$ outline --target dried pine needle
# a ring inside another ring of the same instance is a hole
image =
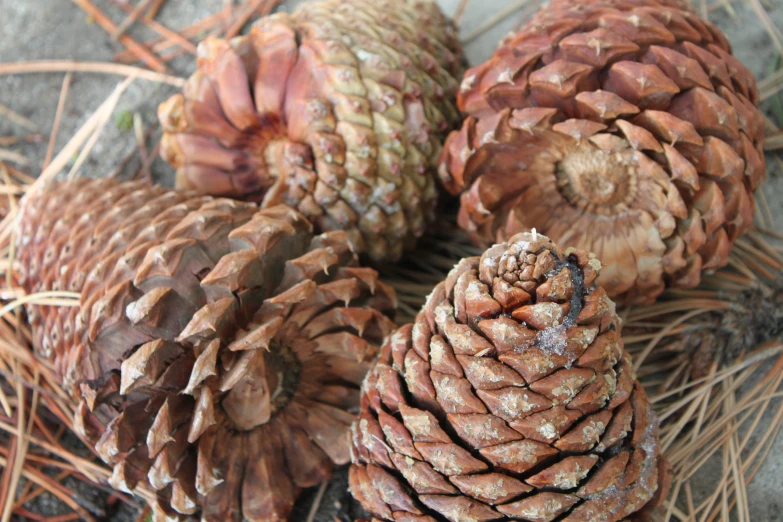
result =
[[[156,55],[127,35],[120,35],[119,41],[135,54],[152,69],[160,73],[165,73],[167,70],[166,66]],[[107,33],[111,34],[115,32],[117,27],[108,16],[103,13],[91,0],[70,0],[76,5],[81,8],[104,29]]]
[[[153,0],[140,0],[137,5],[133,8],[123,21],[119,24],[111,34],[112,40],[117,40],[135,23],[145,10],[149,7]]]
[[[2,165],[0,184],[8,204],[0,228],[0,248],[3,258],[0,268],[0,278],[7,282],[0,295],[4,301],[0,307],[0,380],[6,384],[0,388],[0,431],[5,449],[0,448],[0,466],[4,468],[0,491],[17,491],[21,495],[4,494],[0,512],[3,520],[15,519],[23,514],[35,516],[24,508],[23,501],[36,497],[44,491],[54,496],[72,511],[61,519],[96,520],[96,516],[77,501],[78,497],[61,480],[67,476],[105,489],[112,470],[97,459],[85,459],[58,442],[62,429],[55,437],[45,426],[55,418],[58,425],[74,433],[73,412],[68,404],[68,394],[63,390],[48,361],[39,360],[30,349],[31,335],[28,325],[21,321],[18,313],[23,306],[51,305],[64,306],[78,306],[79,293],[57,291],[24,295],[9,286],[12,280],[13,238],[14,222],[18,209],[17,202],[20,196],[56,175],[77,151],[87,154],[92,143],[98,139],[105,116],[110,114],[123,90],[133,80],[133,76],[127,78],[101,106],[35,180],[11,167]],[[150,502],[155,496],[150,489],[142,486],[134,493]],[[50,477],[43,473],[44,468],[63,470],[58,476]],[[58,106],[62,106],[69,83],[65,80]],[[36,455],[30,455],[27,448],[36,447]],[[51,420],[44,422],[40,416],[41,411]],[[16,488],[23,478],[28,486]],[[129,501],[123,494],[120,499]],[[43,458],[39,451],[45,451]]]
[[[116,87],[114,91],[94,115],[95,119],[94,128],[84,147],[80,151],[74,164],[68,174],[68,179],[74,179],[83,163],[85,162],[98,139],[102,133],[112,114],[117,105],[122,94],[133,81],[136,77],[130,76]]]
[[[169,84],[178,87],[184,86],[185,79],[137,67],[126,65],[103,62],[83,62],[68,60],[41,60],[39,61],[25,61],[0,64],[0,75],[38,73],[69,72],[79,72],[108,74],[124,76],[134,76],[140,79],[161,83]]]
[[[0,103],[0,117],[6,118],[12,122],[32,132],[37,132],[38,128],[35,124],[28,119],[4,105]]]
[[[170,42],[183,50],[192,54],[196,54],[196,46],[188,40],[186,36],[163,25],[153,19],[143,17],[140,21],[148,26],[152,31],[157,33],[166,41]],[[135,9],[122,3],[118,4],[124,10],[129,13],[123,24],[117,27],[117,31],[126,31],[127,27],[123,29],[122,25],[127,22],[131,24],[137,20],[140,13],[146,5],[155,0],[142,0]],[[156,50],[152,49],[153,53]]]
[[[72,72],[67,72],[64,77],[52,127],[45,157],[43,164],[44,170],[48,166],[51,160],[55,145],[63,112],[69,89],[72,76]]]
[[[460,0],[460,3],[458,5],[452,18],[455,24],[459,26],[462,19],[469,4],[470,0]]]

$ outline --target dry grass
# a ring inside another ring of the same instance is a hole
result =
[[[76,156],[68,175],[76,176],[128,85],[134,81],[152,81],[181,86],[185,80],[166,73],[166,64],[183,53],[193,53],[196,38],[205,34],[234,35],[253,17],[271,10],[277,0],[247,0],[176,31],[155,21],[155,15],[166,0],[142,1],[134,7],[118,2],[126,18],[113,20],[88,0],[73,0],[127,48],[116,56],[117,63],[89,63],[54,61],[0,64],[0,74],[47,73],[64,75],[60,98],[47,141],[47,154],[37,180],[20,169],[28,160],[11,149],[0,148],[0,280],[0,382],[0,522],[24,516],[33,520],[45,520],[24,507],[44,492],[58,499],[71,513],[51,520],[98,520],[102,507],[85,504],[66,484],[68,477],[108,491],[111,469],[95,457],[85,458],[78,448],[63,444],[63,437],[74,429],[71,405],[50,364],[32,353],[30,328],[24,321],[22,306],[78,306],[78,296],[70,293],[49,293],[26,296],[13,286],[13,223],[21,196],[62,172]],[[660,418],[663,444],[674,471],[672,490],[664,512],[666,520],[710,521],[732,519],[750,521],[747,488],[770,449],[783,420],[783,343],[778,339],[763,339],[734,358],[725,358],[694,371],[693,347],[682,342],[735,308],[733,303],[750,292],[780,291],[783,279],[783,255],[778,234],[763,231],[772,224],[768,203],[760,197],[758,211],[759,228],[741,240],[731,257],[731,266],[707,278],[698,289],[668,293],[664,301],[650,307],[624,310],[627,346],[635,358],[637,370]],[[421,242],[428,247],[410,256],[405,264],[379,267],[400,296],[399,321],[410,320],[431,290],[462,257],[480,254],[450,220]],[[55,156],[54,147],[72,75],[88,73],[112,74],[126,77]],[[134,118],[134,136],[142,166],[140,173],[147,178],[150,159],[156,156],[157,146],[147,148],[147,133]],[[763,100],[775,98],[783,86],[783,73],[774,70],[760,85]],[[762,28],[769,33],[773,45],[780,46],[783,38],[765,14],[763,2],[751,0]],[[467,40],[474,39],[528,2],[521,0],[480,26]],[[39,133],[35,126],[6,106],[0,106],[0,117],[8,118],[27,133]],[[159,36],[144,43],[126,36],[133,24],[144,24]],[[706,14],[721,9],[736,17],[729,0],[695,3]],[[703,498],[694,498],[694,483],[710,483],[713,493]],[[780,150],[783,134],[771,134],[769,150]],[[133,502],[126,494],[110,492],[109,502]],[[134,492],[143,500],[152,500],[153,492],[141,486]],[[705,477],[707,466],[718,460],[720,474]],[[461,0],[458,13],[461,17],[471,0]],[[1,147],[11,147],[22,139],[3,142]],[[140,61],[155,70],[132,65]]]

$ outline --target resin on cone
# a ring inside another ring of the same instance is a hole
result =
[[[443,183],[453,194],[461,194],[459,222],[482,245],[504,240],[521,231],[535,228],[562,244],[595,252],[606,266],[600,282],[612,298],[622,303],[649,303],[668,286],[685,288],[697,285],[703,271],[725,266],[732,243],[751,225],[754,212],[753,192],[765,178],[763,119],[757,108],[758,92],[753,76],[732,54],[726,38],[711,24],[672,0],[555,0],[520,31],[504,41],[491,59],[466,73],[459,95],[459,107],[469,116],[460,132],[452,133],[445,146],[439,171]]]
[[[463,61],[455,28],[432,0],[322,0],[305,3],[291,14],[281,12],[257,21],[248,35],[228,41],[209,37],[198,46],[198,69],[181,92],[159,106],[159,115],[164,131],[162,154],[177,170],[177,187],[262,202],[263,207],[284,203],[304,214],[321,231],[345,229],[358,247],[375,259],[396,259],[422,235],[427,224],[433,220],[437,193],[436,164],[446,135],[461,122],[455,103]]]
[[[145,185],[103,179],[49,185],[28,195],[22,205],[17,233],[18,282],[26,291],[67,290],[81,293],[79,307],[29,306],[36,351],[52,362],[75,401],[76,426],[113,470],[112,486],[131,493],[141,480],[160,492],[154,519],[169,520],[199,514],[205,521],[285,521],[299,490],[325,481],[334,465],[348,463],[350,451],[349,429],[359,404],[359,386],[392,322],[387,316],[395,308],[395,293],[378,280],[376,271],[361,267],[344,230],[313,235],[307,219],[286,205],[260,210],[256,205]]]
[[[362,387],[361,415],[353,427],[353,464],[350,471],[350,490],[366,509],[383,520],[429,522],[493,521],[503,519],[535,521],[612,521],[649,514],[665,496],[668,474],[657,437],[657,422],[642,387],[636,380],[620,334],[620,320],[604,289],[595,283],[601,265],[595,257],[578,250],[561,251],[548,237],[534,233],[521,233],[487,250],[481,257],[464,258],[434,290],[414,323],[398,328],[384,343],[381,354]]]

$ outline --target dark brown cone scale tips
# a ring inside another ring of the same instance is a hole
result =
[[[459,223],[479,243],[487,245],[533,227],[562,244],[595,252],[605,265],[600,283],[618,303],[650,303],[668,286],[687,288],[697,286],[703,271],[725,266],[732,243],[753,223],[754,191],[765,178],[763,119],[757,107],[758,93],[754,77],[731,53],[730,45],[717,28],[674,0],[554,0],[518,33],[505,39],[490,60],[466,72],[457,103],[468,117],[460,132],[452,133],[444,148],[439,173],[448,190],[461,196]]]
[[[384,337],[395,326],[387,316],[395,307],[394,292],[378,280],[376,272],[359,266],[351,243],[343,230],[314,235],[304,216],[283,205],[260,210],[256,205],[150,186],[104,179],[50,185],[28,194],[23,204],[17,232],[18,281],[27,291],[70,290],[81,294],[79,307],[29,306],[36,352],[52,362],[76,402],[76,426],[114,470],[110,482],[115,488],[132,492],[139,482],[147,481],[159,494],[154,520],[176,520],[198,514],[206,521],[285,521],[299,490],[327,479],[333,466],[350,461],[349,429],[359,405],[359,387]]]
[[[481,257],[464,258],[434,290],[413,324],[401,327],[386,339],[379,359],[362,385],[361,416],[353,427],[353,462],[350,472],[350,490],[368,511],[381,519],[395,522],[491,521],[508,518],[530,521],[613,521],[653,511],[666,488],[667,474],[657,438],[657,421],[635,376],[620,335],[620,320],[604,289],[595,283],[601,265],[595,257],[578,250],[561,251],[550,239],[534,232],[519,234],[487,250]]]
[[[284,203],[304,214],[319,231],[345,229],[358,248],[375,259],[398,259],[404,248],[410,247],[434,218],[436,191],[436,164],[446,135],[461,122],[455,102],[464,63],[456,29],[432,0],[320,0],[305,3],[292,13],[281,12],[258,20],[248,35],[228,41],[209,37],[199,45],[197,70],[181,92],[159,106],[159,116],[164,132],[161,153],[177,170],[177,186],[214,194],[260,201],[264,207]]]

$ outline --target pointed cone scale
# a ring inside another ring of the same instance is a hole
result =
[[[594,252],[606,264],[599,282],[618,304],[651,304],[667,287],[692,288],[708,273],[729,263],[726,255],[738,237],[749,230],[755,191],[765,174],[757,85],[751,73],[733,56],[724,36],[680,0],[552,0],[515,33],[502,40],[493,57],[467,72],[457,99],[466,119],[461,130],[452,132],[445,144],[437,172],[448,192],[461,197],[458,223],[478,246],[485,247],[532,228],[563,244]],[[526,299],[523,288],[501,280],[506,294],[495,294],[501,307]],[[702,238],[690,228],[692,210],[700,212],[711,245],[702,249]],[[708,185],[718,180],[721,188]]]
[[[481,256],[463,259],[433,291],[413,324],[403,326],[387,337],[378,360],[362,385],[361,417],[352,430],[351,491],[364,508],[382,521],[417,520],[553,520],[612,519],[654,510],[662,501],[656,490],[665,489],[668,478],[653,463],[663,463],[657,433],[657,422],[635,378],[619,332],[621,322],[603,287],[583,282],[598,277],[602,264],[593,256],[579,249],[562,250],[546,236],[535,231],[521,233],[486,250]],[[497,281],[525,289],[525,300],[508,300],[508,289]],[[532,313],[530,309],[540,305],[555,305],[558,314]],[[434,384],[435,396],[429,397],[422,392],[423,374]],[[483,315],[483,311],[505,309],[503,316]]]
[[[52,364],[73,399],[77,429],[112,468],[110,483],[119,490],[157,497],[155,516],[164,521],[200,517],[207,521],[286,520],[300,490],[328,479],[335,465],[348,463],[351,452],[350,426],[360,405],[359,387],[386,334],[394,328],[390,317],[396,302],[393,290],[379,281],[377,271],[359,266],[357,250],[350,235],[340,230],[313,236],[313,227],[302,214],[282,204],[260,209],[257,205],[175,191],[136,182],[81,179],[66,183],[51,183],[30,194],[21,205],[17,251],[23,273],[36,276],[22,279],[25,291],[34,292],[65,288],[81,293],[80,307],[34,306],[29,308],[36,351]],[[206,105],[233,95],[232,123],[241,123],[246,99],[222,83],[214,93],[214,85],[190,85]],[[210,60],[225,61],[213,65],[235,75],[240,64],[232,50],[206,45]],[[396,497],[395,507],[412,507]],[[376,422],[373,436],[384,436]]]

